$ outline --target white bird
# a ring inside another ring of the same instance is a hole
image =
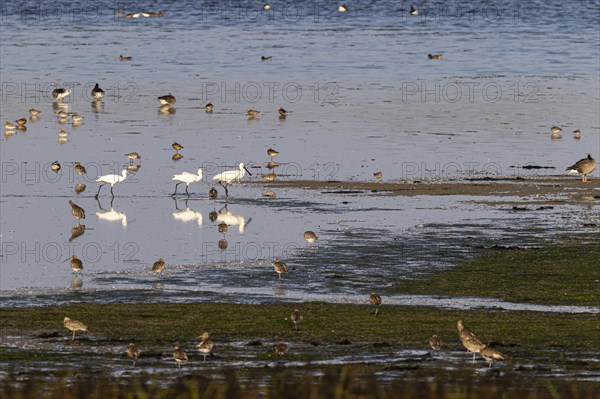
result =
[[[246,168],[244,163],[239,163],[239,170],[228,170],[214,176],[212,179],[217,181],[225,190],[226,198],[228,195],[228,191],[227,186],[232,182],[240,179],[244,177],[246,171],[250,176],[252,175],[248,169]]]
[[[106,184],[110,184],[111,186],[111,194],[114,198],[113,187],[114,185],[121,182],[125,180],[127,175],[127,169],[123,169],[122,174],[123,175],[117,175],[113,174],[101,176],[97,177],[96,182],[100,182],[102,183],[99,187],[98,191],[95,196],[97,199],[100,192],[100,189]]]
[[[199,168],[197,173],[197,175],[188,172],[184,172],[178,175],[174,175],[173,180],[178,182],[175,187],[175,192],[171,195],[176,197],[177,192],[177,188],[179,184],[184,183],[187,185],[185,190],[187,195],[189,196],[188,188],[191,183],[201,181],[203,176],[202,173],[203,168]]]
[[[123,227],[127,227],[128,222],[127,221],[127,217],[125,213],[118,211],[116,211],[111,207],[110,211],[106,210],[102,210],[96,213],[96,215],[99,219],[107,221],[112,222],[120,221]]]

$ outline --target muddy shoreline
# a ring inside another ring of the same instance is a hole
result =
[[[288,180],[283,179],[270,182],[253,182],[249,184],[274,190],[281,189],[299,189],[318,190],[325,194],[346,194],[379,193],[386,195],[405,196],[419,196],[423,195],[442,196],[492,196],[501,197],[518,196],[523,197],[535,195],[552,196],[565,196],[575,198],[586,198],[590,200],[600,200],[600,180],[596,179],[590,180],[586,183],[574,177],[547,178],[525,179],[521,178],[503,179],[487,178],[456,181],[428,182],[417,181],[411,182],[386,182],[340,181]]]

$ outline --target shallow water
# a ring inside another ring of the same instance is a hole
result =
[[[31,105],[43,111],[38,120],[29,122],[27,132],[4,136],[0,146],[2,168],[1,217],[2,254],[0,288],[5,306],[41,303],[55,295],[63,301],[121,301],[142,297],[159,300],[188,294],[200,300],[217,291],[246,295],[242,301],[297,300],[318,296],[341,298],[377,287],[384,293],[392,278],[406,278],[477,256],[480,247],[496,245],[534,246],[553,241],[563,232],[583,232],[582,221],[598,218],[597,206],[562,205],[548,211],[520,214],[498,207],[476,204],[476,197],[401,197],[325,194],[293,189],[277,191],[277,199],[263,199],[260,185],[232,186],[229,205],[205,199],[212,175],[246,161],[256,180],[266,173],[267,147],[279,149],[280,174],[286,179],[367,180],[379,169],[387,180],[439,180],[464,177],[531,175],[515,165],[534,164],[553,167],[534,174],[562,174],[564,168],[589,152],[598,154],[600,143],[597,13],[598,1],[505,3],[499,2],[449,3],[431,3],[421,7],[421,17],[408,18],[403,11],[410,3],[385,1],[351,4],[348,14],[335,14],[335,2],[274,3],[273,13],[254,13],[258,3],[137,2],[124,11],[165,9],[166,17],[136,20],[116,18],[114,2],[40,2],[2,7],[0,59],[2,119],[14,120],[25,115]],[[98,202],[92,197],[98,187],[95,176],[118,172],[129,163],[123,154],[132,150],[142,154],[141,169],[116,186],[113,204],[106,186]],[[73,87],[65,109],[85,116],[83,125],[58,124],[49,94],[55,84]],[[173,174],[199,168],[206,167],[204,182],[189,187],[193,197],[188,203],[171,199]],[[227,234],[228,250],[216,248],[221,236],[208,214],[212,211],[238,218]],[[70,198],[86,210],[85,234],[70,241],[75,223],[67,203]],[[174,113],[160,113],[156,97],[171,92],[178,97]],[[270,264],[276,255],[287,261],[291,273],[279,281]],[[84,272],[75,278],[64,260],[74,252],[84,261]],[[108,92],[102,103],[91,103],[88,92],[96,81]],[[160,256],[167,261],[167,272],[157,277],[148,270]],[[550,141],[549,125],[563,125],[563,140]],[[315,245],[306,245],[301,232],[311,229],[321,237]],[[174,163],[170,143],[175,140],[183,144],[182,159]],[[89,175],[78,179],[72,169],[74,160],[86,165]],[[251,107],[263,111],[257,120],[248,120],[243,111]],[[57,129],[71,131],[65,144],[58,143]],[[58,175],[47,168],[56,159],[64,166]],[[286,120],[278,119],[276,109],[281,106],[290,111]],[[78,181],[88,185],[79,197],[72,189]],[[427,60],[429,53],[444,52],[443,60]],[[214,114],[203,112],[206,101],[214,102]],[[582,130],[581,141],[569,136],[576,127]],[[119,54],[134,56],[133,62],[119,62]],[[273,55],[273,61],[261,62],[261,55]]]

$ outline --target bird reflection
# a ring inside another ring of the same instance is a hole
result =
[[[85,191],[86,187],[86,185],[82,183],[77,183],[75,186],[75,191],[78,195]]]
[[[159,114],[166,115],[176,114],[176,109],[171,106],[172,105],[166,104],[164,105],[162,105],[159,109]]]
[[[82,279],[77,276],[74,276],[71,280],[70,285],[70,289],[75,290],[80,289],[83,287],[83,283]]]
[[[71,237],[69,238],[69,242],[71,242],[85,233],[85,225],[77,224],[79,225],[74,226],[71,231]]]
[[[224,238],[218,241],[218,246],[221,251],[226,250],[228,246],[228,243],[226,239]]]
[[[98,198],[96,198],[100,211],[95,214],[99,219],[111,222],[121,221],[122,227],[127,227],[128,222],[126,214],[122,212],[116,211],[113,208],[113,204],[114,198],[112,198],[110,203],[111,209],[107,210],[102,207]]]
[[[216,221],[218,217],[218,213],[214,210],[210,212],[208,216],[209,216],[209,220],[212,222],[214,222]]]
[[[227,203],[219,212],[217,219],[218,221],[226,223],[228,225],[238,226],[239,233],[244,234],[245,229],[252,219],[251,217],[247,222],[243,215],[237,215],[232,213],[227,210]]]
[[[92,101],[91,104],[92,111],[97,112],[104,110],[104,101],[100,100],[94,100],[96,101]]]
[[[126,169],[131,172],[136,172],[141,168],[141,164],[131,164],[127,166]]]
[[[186,210],[181,210],[178,206],[177,199],[174,198],[176,208],[177,212],[172,213],[174,219],[185,223],[197,220],[198,225],[202,227],[203,221],[203,217],[201,212],[197,212],[189,209],[187,199],[185,202]]]

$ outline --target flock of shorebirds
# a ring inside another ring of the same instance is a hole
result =
[[[476,358],[476,354],[480,354],[489,364],[490,369],[493,362],[506,360],[504,355],[497,350],[485,344],[468,328],[464,326],[462,320],[457,320],[458,335],[460,340],[467,351],[473,353],[473,358],[472,362],[475,363]],[[206,357],[211,354],[214,348],[214,342],[212,341],[208,332],[204,332],[201,336],[197,337],[200,341],[196,346],[197,350],[203,357],[203,361],[206,362]],[[71,340],[74,341],[76,332],[88,332],[88,327],[83,323],[65,316],[63,320],[64,327],[73,333]],[[178,368],[181,368],[181,364],[188,362],[189,358],[187,354],[179,342],[175,342],[173,346],[172,356]],[[132,359],[132,366],[134,367],[142,352],[134,343],[129,343],[126,350],[127,356]],[[283,340],[279,340],[271,349],[279,356],[284,356],[290,351],[288,346]],[[299,332],[298,326],[304,319],[304,315],[299,309],[295,309],[290,317],[296,332]],[[442,341],[436,333],[428,341],[431,349],[435,351],[440,351],[442,347]],[[375,293],[371,293],[370,298],[370,302],[376,307],[375,316],[377,314],[378,309],[382,302],[381,297]]]
[[[505,359],[503,354],[485,344],[468,328],[459,320],[457,324],[459,338],[466,349],[473,354],[474,363],[476,354],[480,354],[491,366],[493,361],[501,361]],[[141,162],[141,157],[137,152],[125,153],[131,164],[122,171],[121,175],[110,174],[97,177],[96,182],[100,183],[96,197],[97,198],[103,185],[110,185],[113,197],[113,187],[127,178],[128,171],[137,171],[140,166],[133,163],[134,159]],[[225,189],[225,198],[228,198],[228,185],[243,178],[246,172],[251,175],[244,163],[240,163],[238,169],[225,171],[211,178]],[[172,180],[176,182],[173,196],[177,196],[177,189],[180,184],[185,184],[185,192],[189,196],[188,187],[193,183],[201,181],[203,177],[203,168],[199,168],[196,173],[185,172],[174,175]],[[596,161],[589,155],[566,169],[570,173],[578,173],[582,175],[582,181],[587,182],[587,175],[596,169]],[[213,352],[214,344],[207,331],[198,337],[197,351],[205,358]],[[84,118],[76,113],[69,113],[59,108],[56,112],[60,123],[65,123],[70,119],[72,124],[76,126],[82,123]],[[63,321],[64,327],[73,333],[73,341],[77,332],[87,332],[88,328],[84,323],[65,317]],[[161,113],[172,113],[176,98],[172,93],[158,97]],[[138,12],[126,13],[119,11],[117,15],[124,18],[140,18],[163,17],[165,12]],[[188,356],[179,343],[175,343],[172,355],[178,367],[189,360]],[[27,118],[19,118],[14,123],[7,121],[3,124],[5,131],[26,131]],[[288,266],[276,257],[272,265],[279,278],[288,272]],[[66,88],[58,88],[52,91],[52,96],[58,104],[72,92]],[[133,367],[142,352],[131,342],[127,348],[126,353],[133,361]],[[85,218],[85,210],[69,199],[73,216],[79,221]],[[304,315],[299,309],[295,309],[290,318],[293,323],[295,331],[299,331],[298,326],[304,319]],[[82,272],[84,263],[73,254],[69,261],[73,272]],[[287,355],[289,349],[285,342],[279,341],[272,349],[279,356]],[[382,303],[381,296],[373,292],[368,299],[375,309],[376,316]],[[101,101],[105,93],[96,82],[90,94],[95,101]],[[434,334],[428,341],[432,350],[439,351],[442,346],[442,340]],[[279,152],[269,147],[267,154],[271,159],[267,167],[271,170],[279,165],[272,160]],[[152,272],[162,273],[165,269],[165,261],[161,258],[152,265]],[[179,152],[185,147],[174,141],[171,146],[175,151],[172,159],[177,160],[183,157]],[[561,127],[551,126],[551,140],[561,140]],[[312,243],[318,239],[314,231],[306,231],[303,236],[307,242]],[[249,108],[246,113],[250,121],[257,118],[261,111]],[[75,172],[79,175],[86,174],[85,166],[75,162]],[[30,121],[39,118],[40,111],[30,107]],[[63,129],[58,130],[59,140],[65,140],[70,133]],[[56,160],[49,167],[55,172],[60,171],[62,165]],[[214,106],[210,101],[204,106],[206,113],[212,113]],[[278,113],[280,119],[287,118],[287,111],[279,107]],[[216,198],[218,194],[215,188],[209,189],[209,198]],[[428,59],[442,59],[443,54],[428,54]],[[227,224],[221,223],[218,231],[224,234],[227,230]],[[338,11],[342,13],[349,9],[345,4],[339,4]],[[382,181],[382,172],[374,172],[376,182]],[[573,131],[573,138],[578,140],[581,136],[580,129]],[[275,180],[276,174],[273,172],[265,176],[265,180]],[[120,61],[131,61],[132,57],[120,55]],[[411,5],[410,15],[418,15],[418,10]],[[273,7],[266,2],[261,8],[268,11]],[[262,56],[261,61],[271,61],[273,56]],[[85,185],[78,187],[75,192],[85,191]]]

